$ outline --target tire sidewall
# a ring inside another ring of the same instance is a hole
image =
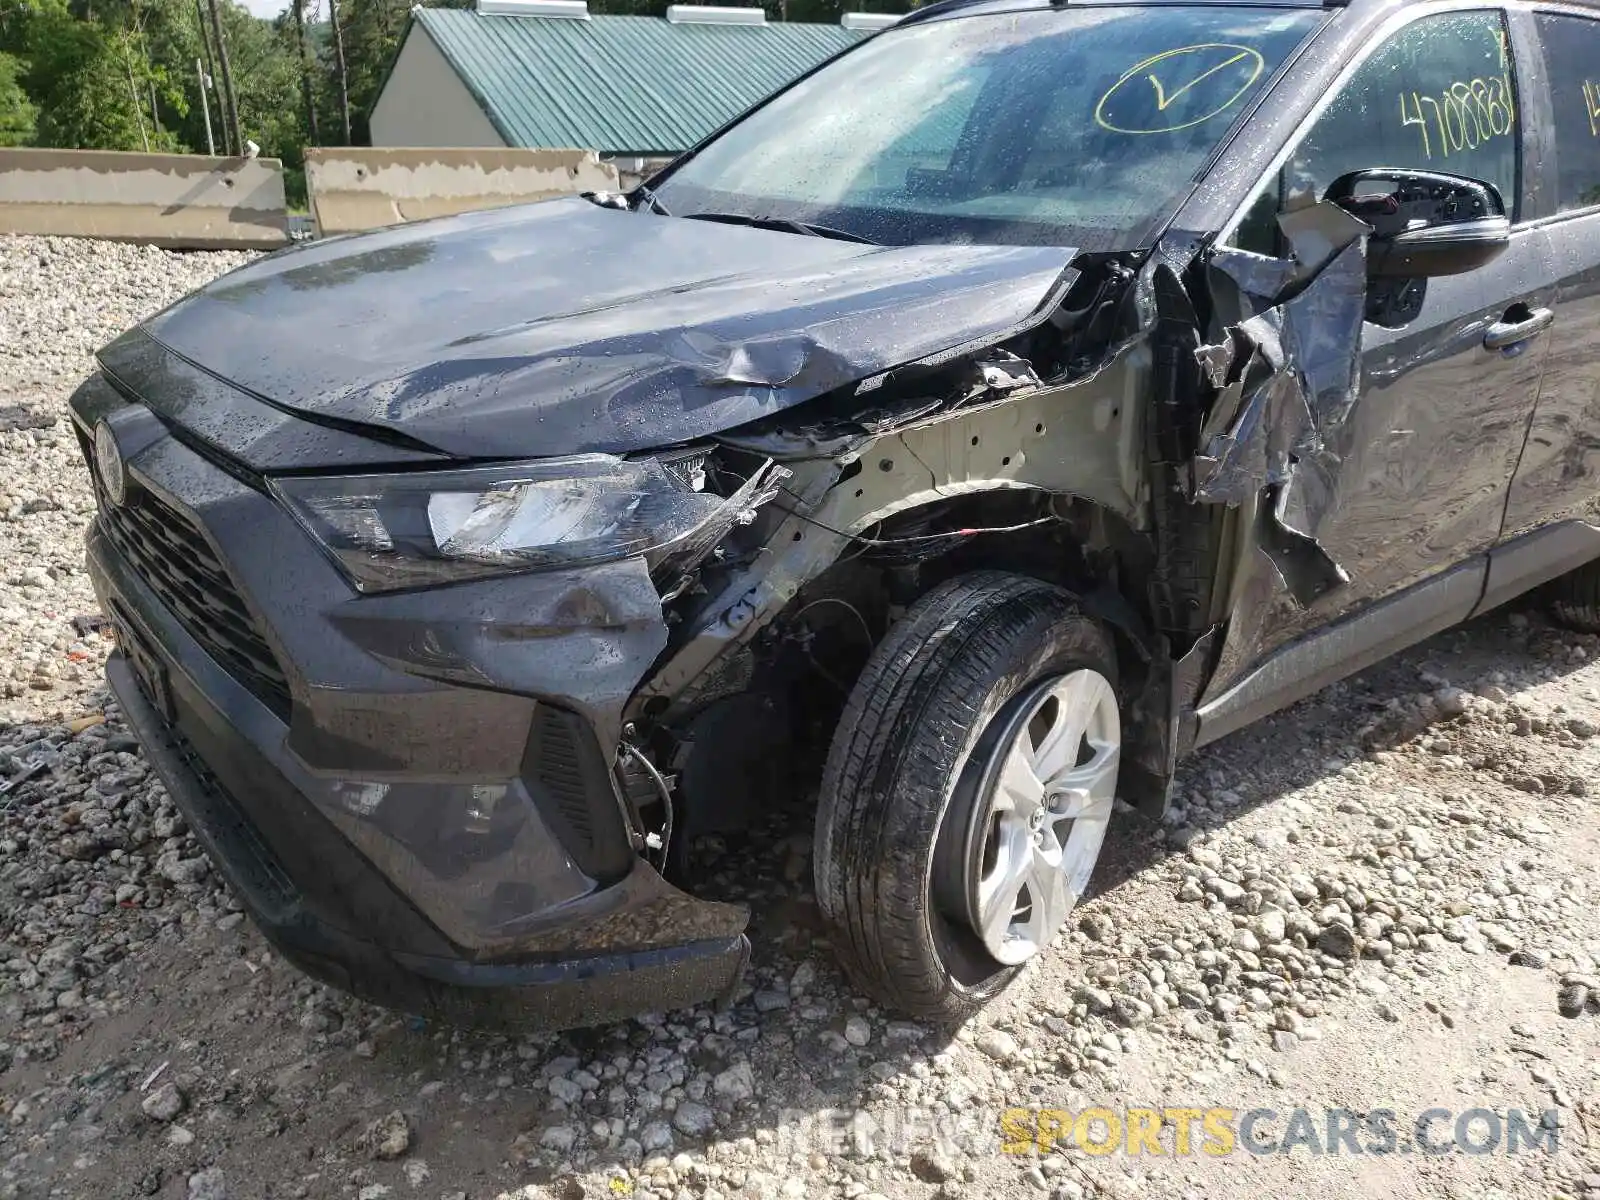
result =
[[[878,791],[872,799],[884,822],[881,843],[896,860],[886,875],[901,884],[898,896],[913,894],[920,899],[915,920],[898,922],[897,929],[910,935],[912,953],[897,955],[896,970],[921,976],[906,981],[916,995],[943,995],[942,1009],[952,1014],[971,1010],[1004,988],[1025,964],[1006,966],[990,957],[973,931],[937,910],[932,884],[936,849],[964,768],[994,720],[1015,698],[1042,681],[1084,668],[1095,670],[1117,686],[1115,648],[1102,626],[1082,613],[1074,596],[1050,584],[1013,576],[1009,590],[972,611],[954,614],[926,644],[913,649],[913,659],[935,653],[941,639],[964,639],[920,702],[920,714],[932,718],[902,729],[892,764],[879,764],[871,781]],[[974,712],[957,738],[939,715],[963,706]],[[841,904],[843,864],[827,864],[838,893],[830,899],[819,885],[819,899],[827,909]],[[1007,629],[998,654],[983,635],[998,628]],[[938,603],[945,589],[960,589],[960,577],[929,594],[923,602]],[[894,889],[881,885],[875,898],[879,905],[895,903]],[[819,840],[819,859],[835,849],[825,836]],[[936,782],[937,798],[928,792]]]

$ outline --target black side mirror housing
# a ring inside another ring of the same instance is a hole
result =
[[[1372,168],[1342,175],[1331,184],[1324,197],[1373,227],[1368,250],[1368,274],[1374,278],[1421,279],[1466,273],[1488,264],[1510,245],[1511,225],[1502,197],[1492,184],[1462,176],[1400,168]]]

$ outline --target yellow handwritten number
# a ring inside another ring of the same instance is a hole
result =
[[[1401,122],[1403,126],[1415,125],[1420,128],[1425,158],[1431,160],[1432,151],[1427,122],[1422,112],[1420,95],[1414,91],[1410,93],[1402,92],[1399,97]],[[1406,102],[1408,94],[1415,109],[1415,117],[1407,113]]]
[[[1432,160],[1436,144],[1442,158],[1478,149],[1491,139],[1510,135],[1516,126],[1513,95],[1504,77],[1454,82],[1445,87],[1437,98],[1412,91],[1398,94],[1401,126],[1416,126],[1420,133],[1424,158]],[[1432,110],[1434,128],[1438,135],[1437,142],[1432,139],[1423,104]]]
[[[1175,48],[1147,58],[1126,71],[1102,96],[1094,112],[1096,123],[1109,131],[1132,134],[1166,133],[1191,128],[1228,111],[1247,93],[1265,70],[1265,61],[1257,50],[1234,44],[1212,43]],[[1137,94],[1146,84],[1154,90],[1157,113],[1166,113],[1182,96],[1231,68],[1246,75],[1236,87],[1225,83],[1216,96],[1217,102],[1199,115],[1170,124],[1159,124],[1159,118],[1147,120],[1138,115],[1147,111]],[[1129,113],[1119,116],[1118,110],[1126,100]],[[1195,67],[1205,68],[1190,77]],[[1178,84],[1169,94],[1168,86]]]

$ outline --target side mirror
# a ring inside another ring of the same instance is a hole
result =
[[[1462,274],[1486,265],[1508,249],[1512,228],[1498,189],[1486,182],[1449,174],[1407,169],[1373,168],[1342,175],[1331,184],[1323,199],[1336,204],[1373,227],[1368,254],[1368,272],[1371,277],[1415,279]]]

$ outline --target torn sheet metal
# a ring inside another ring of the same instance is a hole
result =
[[[1011,393],[1021,389],[1043,386],[1031,364],[1016,355],[1003,351],[995,351],[987,358],[975,364],[981,379],[980,394],[987,392]]]
[[[1199,347],[1195,357],[1215,395],[1202,427],[1192,475],[1193,500],[1236,507],[1262,493],[1257,541],[1296,600],[1304,606],[1350,579],[1316,539],[1315,530],[1332,501],[1339,463],[1334,434],[1349,415],[1359,393],[1362,329],[1367,293],[1366,240],[1371,228],[1332,203],[1323,203],[1279,217],[1291,256],[1278,260],[1231,249],[1219,251],[1208,260],[1220,307],[1241,315],[1218,343]]]
[[[1124,263],[1100,264],[1105,280],[1092,305],[1070,310],[1064,307],[1085,275],[1082,264],[1064,270],[1045,299],[1023,320],[1001,334],[954,346],[864,379],[854,388],[853,404],[838,403],[801,421],[789,416],[777,421],[759,421],[721,436],[719,441],[782,459],[834,457],[850,461],[871,439],[977,413],[1050,389],[1081,388],[1096,381],[1145,341],[1145,329],[1135,320],[1122,321],[1121,301],[1135,275]],[[1078,331],[1070,343],[1085,352],[1060,357],[1047,369],[1001,345],[1028,346],[1027,336],[1048,324],[1062,330],[1064,312],[1093,328]]]
[[[969,362],[948,368],[955,378],[945,379],[927,395],[888,401],[877,398],[884,376],[865,381],[855,394],[868,396],[856,410],[846,415],[825,415],[809,422],[762,423],[717,438],[723,443],[779,458],[835,457],[851,462],[866,444],[882,436],[955,415],[971,413],[1042,389],[1045,385],[1029,361],[1002,349],[991,349]]]
[[[910,363],[970,347],[971,354],[1048,320],[1076,251],[1070,247],[986,245],[879,246],[606,208],[576,197],[330,239],[252,262],[146,322],[143,335],[278,408],[329,425],[403,436],[409,445],[465,457],[545,456],[594,451],[628,453],[702,439]]]

